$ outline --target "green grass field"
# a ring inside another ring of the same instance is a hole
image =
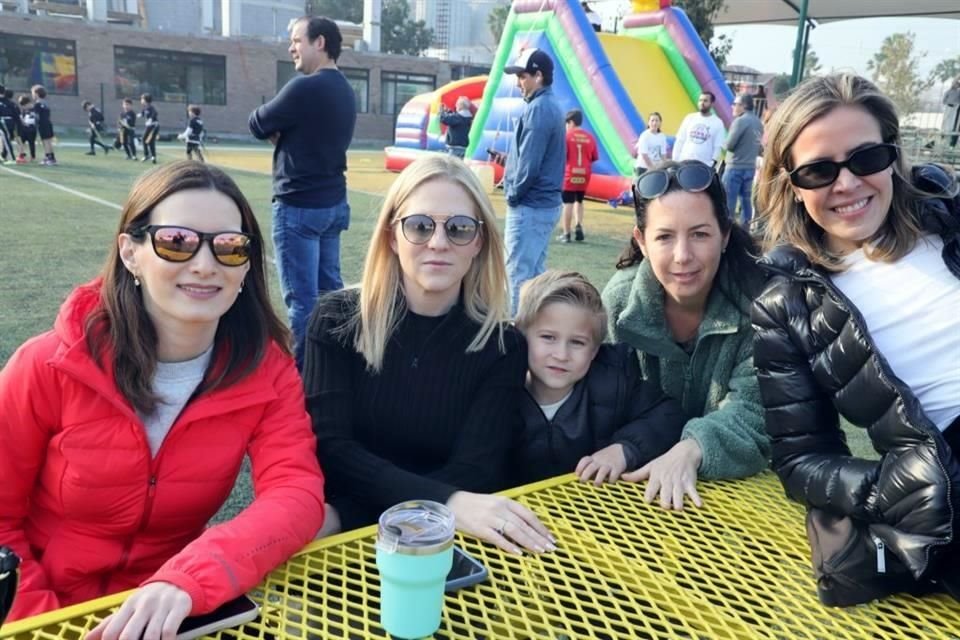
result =
[[[84,156],[85,147],[61,145],[56,151],[61,166],[11,165],[0,167],[0,217],[5,245],[0,253],[0,367],[4,364],[24,340],[51,327],[60,303],[74,286],[97,275],[116,231],[121,206],[133,181],[150,166],[125,160],[122,153],[93,157]],[[625,245],[633,224],[632,209],[611,209],[607,204],[588,203],[585,219],[586,243],[551,244],[549,266],[579,270],[601,289],[612,274],[618,253]],[[395,176],[383,170],[383,153],[359,150],[349,155],[348,187],[352,216],[351,227],[342,237],[342,266],[345,283],[358,281],[371,229],[385,192]],[[265,145],[261,148],[214,146],[209,149],[209,160],[229,171],[251,203],[266,237],[270,237],[271,149]],[[251,492],[245,474],[220,517],[231,515],[248,502]],[[182,146],[159,145],[160,162],[182,158]],[[861,430],[851,433],[851,445],[862,455],[869,454],[869,444]],[[269,268],[270,284],[275,306],[285,318],[278,293],[275,269]],[[501,218],[506,204],[499,193],[491,197]]]
[[[3,232],[8,241],[0,255],[0,366],[5,363],[15,348],[27,338],[51,326],[58,307],[72,287],[93,277],[99,271],[118,224],[120,208],[133,181],[150,166],[125,160],[121,153],[92,157],[82,155],[86,148],[61,145],[56,152],[61,166],[9,165],[0,168],[0,189]],[[395,175],[383,170],[382,152],[358,151],[350,154],[348,182],[352,219],[350,228],[342,237],[342,265],[345,283],[358,281],[370,233],[385,192]],[[633,217],[628,209],[615,210],[600,204],[587,204],[586,222],[587,242],[551,246],[550,265],[578,269],[601,288],[613,272],[613,265],[630,232]],[[210,158],[233,176],[251,203],[267,238],[270,234],[270,149],[210,147]],[[182,146],[160,146],[161,162],[181,158]],[[281,311],[275,269],[268,269],[275,303]],[[500,216],[506,207],[500,194],[491,197]]]

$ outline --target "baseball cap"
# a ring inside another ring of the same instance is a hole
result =
[[[537,71],[541,72],[545,80],[551,80],[554,67],[553,61],[548,54],[536,48],[531,48],[523,51],[514,62],[513,64],[505,67],[504,71],[508,74],[518,74],[522,72],[532,74]]]

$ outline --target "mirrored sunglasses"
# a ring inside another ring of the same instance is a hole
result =
[[[141,237],[146,234],[150,235],[155,254],[162,259],[172,262],[187,262],[196,255],[204,242],[207,242],[214,257],[222,265],[232,267],[242,266],[249,261],[254,240],[252,235],[241,232],[228,231],[213,233],[204,233],[187,227],[164,225],[147,225],[128,232],[134,237]]]
[[[446,219],[443,223],[444,230],[448,241],[454,245],[463,246],[470,244],[477,236],[483,222],[467,215],[455,215]],[[437,222],[433,217],[426,214],[414,214],[398,219],[402,233],[406,240],[413,244],[425,244],[432,238],[437,226]]]

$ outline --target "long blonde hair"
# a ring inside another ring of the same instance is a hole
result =
[[[496,331],[500,348],[504,350],[503,329],[509,318],[507,287],[503,243],[492,204],[475,176],[463,162],[450,156],[431,154],[412,162],[394,181],[387,193],[373,232],[364,263],[358,310],[345,329],[354,335],[354,346],[364,357],[370,370],[376,372],[381,370],[387,343],[406,311],[399,260],[390,243],[396,217],[413,192],[422,185],[433,180],[445,180],[461,186],[471,197],[477,217],[481,222],[481,248],[462,280],[462,301],[466,315],[481,326],[468,348],[468,352],[481,350]]]
[[[859,107],[872,116],[880,126],[882,142],[901,146],[899,123],[895,105],[871,81],[853,74],[843,73],[809,79],[798,87],[776,110],[768,125],[767,140],[758,188],[757,198],[760,226],[763,231],[763,250],[768,251],[780,244],[791,244],[804,252],[812,264],[834,272],[841,270],[841,256],[830,251],[826,245],[823,231],[808,214],[802,202],[796,202],[788,171],[793,169],[791,153],[795,141],[809,124],[841,106]],[[916,206],[917,199],[929,196],[914,188],[909,181],[910,167],[901,152],[893,165],[893,195],[890,210],[884,222],[864,248],[869,258],[880,261],[893,262],[909,253],[921,235]]]

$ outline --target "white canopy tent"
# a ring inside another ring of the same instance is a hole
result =
[[[798,24],[792,81],[794,85],[802,76],[804,59],[806,54],[809,31],[819,23],[873,17],[926,17],[960,19],[960,0],[726,0],[724,9],[714,18],[714,25],[751,24]]]

